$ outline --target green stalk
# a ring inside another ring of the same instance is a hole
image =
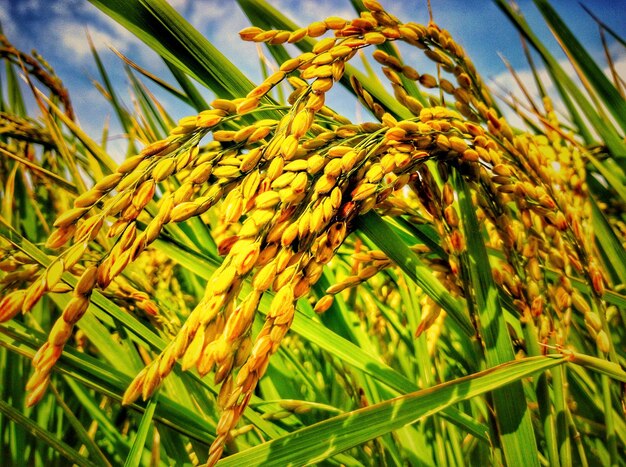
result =
[[[567,414],[569,411],[566,405],[566,400],[567,396],[566,389],[566,368],[551,369],[554,392],[554,406],[556,418],[556,426],[557,444],[559,451],[560,465],[563,467],[569,467],[572,465],[571,452],[571,445],[567,420]]]
[[[529,42],[538,52],[546,64],[548,71],[570,111],[574,108],[565,96],[569,94],[580,109],[606,144],[614,158],[626,158],[626,146],[617,133],[606,121],[602,120],[596,111],[585,97],[576,84],[569,77],[548,50],[537,37],[521,15],[514,10],[511,5],[504,0],[494,0],[497,4]],[[578,118],[573,114],[578,131],[584,138],[588,145],[593,143],[582,119]]]
[[[468,297],[468,304],[472,313],[475,317],[488,368],[513,360],[515,356],[502,309],[499,302],[498,291],[491,274],[491,268],[483,239],[483,235],[477,220],[469,188],[458,171],[454,171],[453,181],[459,198],[459,207],[464,230],[464,235],[467,242],[467,250],[462,256],[462,267],[467,280],[466,293],[473,292],[474,298]],[[495,390],[492,394],[498,431],[507,465],[528,465],[539,466],[538,451],[529,411],[526,406],[526,400],[521,381],[511,385],[505,390]]]
[[[619,457],[617,447],[617,439],[615,429],[615,423],[613,417],[613,412],[611,396],[611,386],[609,377],[606,375],[602,375],[601,377],[602,399],[604,408],[604,412],[606,429],[606,439],[611,462],[611,465],[617,465]]]
[[[136,467],[142,464],[142,456],[148,434],[152,427],[152,420],[158,404],[159,396],[157,392],[149,401],[137,430],[134,441],[129,454],[124,463],[124,467]]]
[[[547,448],[547,456],[551,467],[560,467],[556,424],[550,392],[550,387],[548,381],[548,373],[544,373],[538,377],[536,388],[537,398],[539,409],[539,414]],[[538,356],[542,354],[538,344],[538,334],[537,329],[531,317],[523,317],[522,326],[527,349],[528,356]],[[554,392],[563,390],[561,386],[553,386]],[[558,396],[562,399],[562,393]]]
[[[408,247],[379,215],[371,211],[357,218],[357,227],[384,252],[418,285],[439,305],[450,314],[450,316],[468,336],[474,335],[474,329],[460,300],[451,295],[433,275],[431,269],[422,262]]]
[[[80,454],[49,431],[42,428],[36,423],[2,400],[0,400],[0,412],[9,419],[23,428],[32,436],[37,440],[52,448],[56,454],[60,455],[69,461],[81,467],[91,467],[97,465],[81,456]],[[14,452],[26,453],[22,446]]]
[[[580,70],[580,74],[585,77],[598,95],[599,98],[625,133],[626,130],[626,102],[584,48],[582,44],[566,25],[553,7],[545,0],[534,0],[534,2],[551,28],[555,37],[570,59]]]

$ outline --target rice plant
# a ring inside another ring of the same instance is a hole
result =
[[[264,61],[275,60],[262,82],[256,86],[163,0],[90,1],[160,53],[172,71],[174,85],[125,59],[137,107],[126,109],[93,48],[104,92],[128,136],[128,158],[117,164],[97,135],[88,135],[76,122],[67,90],[43,58],[16,50],[5,37],[0,52],[7,65],[1,106],[0,339],[3,383],[0,404],[0,446],[9,465],[265,465],[624,465],[624,367],[626,294],[625,209],[626,108],[621,77],[609,80],[546,0],[535,2],[568,54],[584,86],[582,91],[535,36],[520,13],[503,0],[496,1],[549,72],[560,94],[526,102],[505,95],[499,103],[459,43],[433,20],[423,25],[390,15],[376,0],[354,1],[354,18],[329,17],[300,28],[264,1],[238,0],[252,25],[239,33],[242,40],[266,45]],[[174,123],[143,83],[149,79],[198,111]],[[353,122],[332,102],[331,89],[344,86],[362,108],[363,121]],[[403,58],[402,50],[418,48],[433,70],[422,70]],[[23,92],[32,92],[41,113],[36,119],[27,114]],[[624,40],[595,17],[601,32],[623,45]],[[506,116],[515,113],[526,123],[524,129],[511,126]],[[193,80],[216,94],[207,104]],[[564,102],[565,114],[554,112],[554,97]],[[292,56],[284,44],[294,44],[302,53]],[[361,56],[369,73],[352,65]],[[21,73],[28,87],[17,85]]]

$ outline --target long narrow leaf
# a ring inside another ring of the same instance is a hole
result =
[[[534,357],[505,364],[454,381],[409,394],[362,409],[341,415],[224,459],[217,464],[222,467],[235,466],[280,466],[289,465],[296,466],[312,464],[328,458],[335,454],[428,416],[439,412],[444,408],[487,392],[509,385],[533,374],[564,363],[566,359],[562,357]]]
[[[128,29],[165,59],[214,91],[221,97],[230,98],[244,96],[255,86],[232,63],[164,0],[89,0],[96,6]]]
[[[613,117],[620,126],[624,133],[626,130],[626,102],[613,85],[587,52],[583,46],[573,33],[566,25],[553,7],[545,0],[533,0],[542,14],[545,20],[550,26],[554,34],[558,39],[561,46],[585,76]]]
[[[454,180],[459,198],[459,205],[464,228],[464,233],[467,243],[466,261],[468,278],[475,296],[475,311],[486,360],[489,368],[514,359],[513,348],[499,300],[498,291],[492,277],[490,265],[481,230],[477,220],[468,186],[459,173],[455,172]],[[506,460],[509,465],[525,464],[539,466],[536,448],[536,443],[529,411],[525,404],[521,403],[525,398],[521,382],[515,382],[505,390],[494,391],[493,396],[499,433]]]
[[[450,314],[450,315],[468,335],[472,335],[475,331],[461,303],[455,298],[444,287],[432,274],[431,270],[423,263],[378,215],[371,211],[358,219],[358,225],[373,242],[384,252],[417,284],[437,303]]]

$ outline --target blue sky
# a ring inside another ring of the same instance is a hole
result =
[[[95,137],[108,115],[112,118],[113,138],[117,129],[110,109],[90,81],[98,75],[89,50],[85,36],[88,29],[119,91],[129,106],[133,104],[127,92],[128,86],[121,62],[110,50],[112,46],[147,69],[161,76],[168,77],[167,71],[156,55],[127,31],[108,18],[86,0],[0,0],[0,21],[5,33],[16,46],[26,51],[35,49],[46,58],[69,89],[80,123]],[[506,18],[491,0],[432,0],[435,19],[441,27],[446,28],[466,50],[485,79],[493,79],[506,86],[513,85],[497,53],[503,54],[523,76],[528,76],[518,36]],[[260,78],[256,48],[254,44],[240,42],[237,32],[250,24],[234,0],[170,0],[171,4],[255,82]],[[348,17],[354,16],[349,0],[269,0],[278,9],[301,25],[333,15]],[[552,4],[600,63],[605,63],[597,26],[575,0],[552,0]],[[617,32],[626,35],[626,0],[590,0],[584,2],[592,11]],[[428,22],[426,0],[381,0],[382,4],[403,21]],[[530,0],[519,0],[518,4],[531,25],[559,57],[563,57],[537,11]],[[159,93],[167,110],[176,118],[192,111]],[[626,76],[626,51],[612,42],[612,51],[622,76]],[[404,57],[408,64],[420,57],[416,51]],[[208,100],[213,97],[206,91]]]

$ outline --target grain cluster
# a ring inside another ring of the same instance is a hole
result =
[[[58,218],[46,246],[56,254],[43,271],[13,257],[0,263],[5,284],[27,285],[4,295],[0,303],[0,321],[30,310],[48,292],[66,292],[68,300],[33,361],[34,372],[27,386],[29,404],[35,404],[46,390],[52,370],[78,321],[88,309],[93,291],[121,290],[151,316],[159,314],[156,304],[124,283],[122,274],[171,226],[195,218],[210,224],[222,262],[206,284],[205,294],[182,324],[170,323],[174,334],[164,351],[150,359],[125,392],[123,404],[149,398],[178,364],[203,376],[212,374],[220,389],[216,399],[221,411],[208,461],[212,465],[220,458],[260,380],[294,320],[298,300],[312,298],[316,313],[329,311],[336,297],[370,280],[378,295],[361,297],[363,313],[378,313],[375,300],[398,301],[397,292],[386,290],[382,272],[395,266],[382,251],[372,250],[351,236],[357,217],[373,209],[387,218],[400,217],[433,227],[441,239],[441,255],[421,244],[412,249],[426,261],[447,289],[460,298],[469,298],[461,273],[466,241],[451,171],[460,171],[470,187],[476,211],[489,237],[489,246],[500,253],[492,275],[523,321],[537,325],[545,344],[566,345],[571,313],[581,313],[601,352],[611,353],[606,327],[605,280],[594,251],[584,165],[584,151],[561,131],[548,99],[545,103],[547,137],[515,131],[495,108],[489,93],[463,49],[437,24],[402,23],[372,0],[364,1],[367,11],[351,21],[332,17],[295,31],[265,30],[252,26],[239,32],[243,40],[276,45],[319,37],[313,49],[283,63],[258,86],[237,100],[216,99],[207,110],[180,120],[167,138],[151,143],[75,199],[73,207]],[[355,124],[325,105],[326,94],[344,77],[347,64],[358,53],[372,49],[399,107],[389,108],[352,76],[348,79],[355,94],[377,121]],[[340,250],[354,265],[319,297],[311,291]],[[434,333],[445,324],[445,313],[427,294],[419,292],[423,318],[416,331]],[[438,68],[437,76],[420,72],[397,54],[396,41],[418,48]],[[270,96],[278,85],[291,89],[287,105],[277,106]],[[263,298],[268,301],[259,332],[252,332]],[[592,285],[587,295],[571,285],[573,279]],[[108,250],[90,247],[98,236],[108,239]],[[73,277],[70,288],[63,277]]]

